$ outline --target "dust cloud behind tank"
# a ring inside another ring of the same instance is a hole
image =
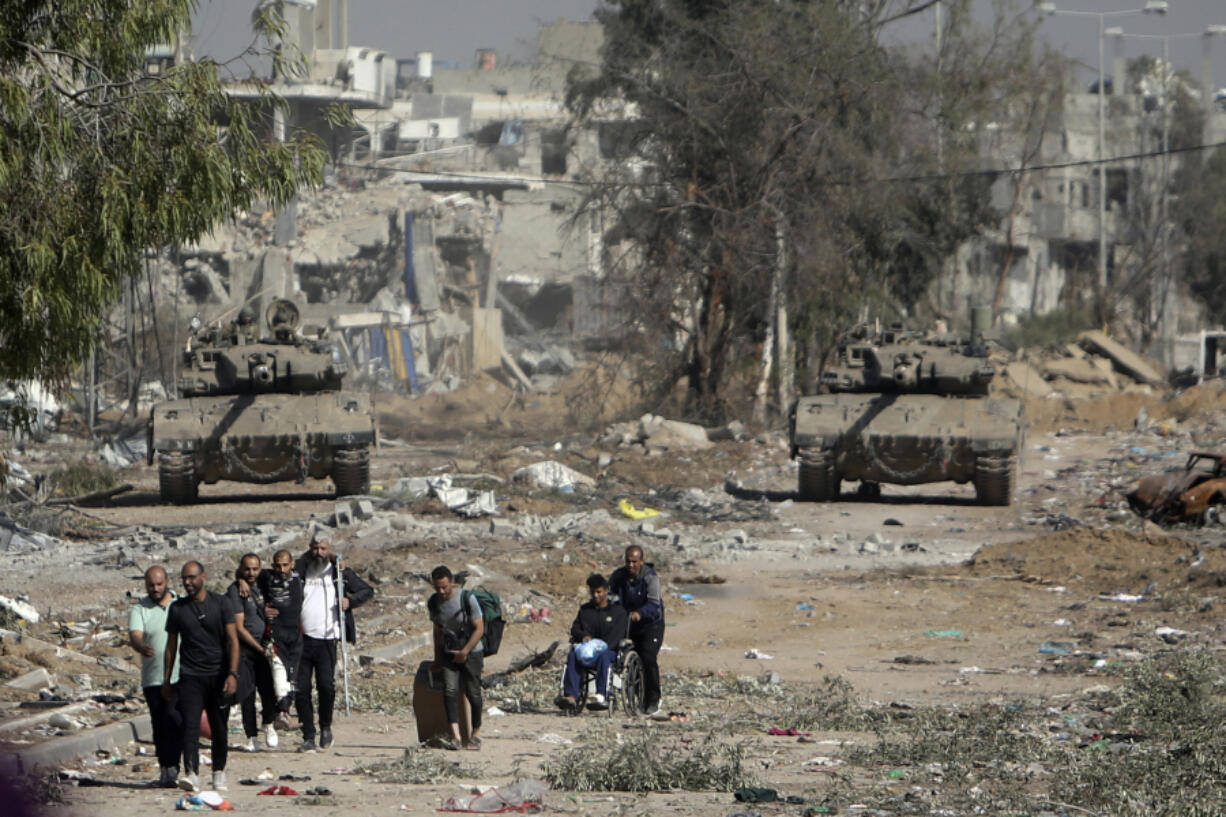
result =
[[[790,421],[791,454],[799,463],[798,495],[801,500],[828,501],[839,499],[842,481],[859,481],[860,496],[877,497],[881,483],[911,485],[948,481],[974,484],[979,503],[990,505],[1011,504],[1022,434],[1022,408],[1019,400],[988,397],[990,383],[995,374],[984,347],[947,334],[919,334],[896,327],[885,330],[864,323],[847,334],[839,346],[839,364],[823,373],[821,394],[802,397],[793,405]]]
[[[331,477],[339,496],[369,492],[369,454],[377,433],[370,395],[341,390],[347,367],[337,349],[322,330],[305,335],[299,331],[299,309],[289,300],[277,300],[271,304],[265,316],[271,335],[260,338],[253,314],[245,308],[234,321],[220,326],[201,326],[196,319],[183,351],[178,389],[183,398],[159,404],[152,409],[149,430],[149,462],[158,464],[160,493],[164,501],[180,504],[196,501],[200,482],[212,484],[222,480],[261,484]]]

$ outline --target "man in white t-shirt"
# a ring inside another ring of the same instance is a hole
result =
[[[160,778],[154,785],[166,788],[175,788],[181,754],[181,722],[176,697],[173,690],[169,701],[163,697],[161,688],[164,681],[164,652],[168,635],[165,628],[168,608],[176,596],[169,586],[168,576],[163,566],[154,565],[146,571],[144,578],[147,595],[130,609],[128,624],[130,646],[141,655],[141,678],[143,693],[149,709],[155,747],[160,769]],[[177,660],[171,679],[172,691],[178,682]]]
[[[340,565],[343,588],[339,609],[344,611],[344,620],[339,616],[337,598],[339,593],[337,559],[327,534],[319,534],[296,564],[295,569],[303,584],[303,600],[300,618],[303,640],[296,681],[295,704],[304,740],[297,751],[307,752],[316,751],[315,710],[312,704],[312,676],[318,695],[319,748],[327,748],[333,743],[332,724],[335,699],[335,670],[338,642],[342,636],[352,644],[356,634],[352,611],[373,597],[373,589],[350,568]]]

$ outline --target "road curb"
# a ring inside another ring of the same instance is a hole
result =
[[[100,749],[108,750],[137,740],[152,741],[151,721],[148,714],[126,720],[69,734],[46,741],[28,749],[19,751],[7,750],[0,753],[0,774],[4,776],[29,773],[37,767],[58,766],[86,755],[91,755]]]

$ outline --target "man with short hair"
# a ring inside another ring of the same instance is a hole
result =
[[[477,751],[481,746],[480,732],[483,703],[481,678],[484,654],[481,640],[484,633],[484,620],[479,601],[470,593],[467,598],[448,567],[440,565],[431,571],[431,580],[435,593],[428,599],[427,607],[433,626],[434,660],[429,668],[431,672],[442,671],[444,683],[444,707],[452,734],[451,740],[442,742],[444,748],[454,750],[462,747]],[[467,744],[463,741],[459,725],[459,699],[461,685],[471,708],[471,733]]]
[[[183,772],[178,781],[179,788],[189,791],[199,791],[199,748],[201,713],[207,715],[212,737],[212,789],[227,791],[226,779],[228,702],[237,690],[240,651],[234,613],[226,597],[207,590],[205,569],[199,561],[188,561],[180,573],[186,594],[172,603],[168,611],[166,629],[168,636],[164,657],[163,698],[168,701],[171,696],[170,680],[176,664],[176,655],[182,661],[178,686],[180,709],[183,720]]]
[[[627,611],[630,619],[629,634],[642,661],[644,673],[644,712],[648,715],[658,714],[661,694],[659,677],[658,656],[662,643],[665,626],[664,609],[659,577],[651,564],[644,562],[644,550],[639,545],[630,545],[624,551],[624,566],[616,569],[609,579],[610,594],[617,597],[620,603]]]
[[[289,551],[282,549],[274,553],[272,569],[260,571],[257,582],[265,603],[264,612],[267,628],[262,640],[267,653],[274,655],[285,675],[284,679],[274,681],[288,687],[284,695],[278,695],[277,708],[282,713],[287,713],[294,703],[294,691],[302,649],[302,638],[300,623],[303,600],[303,586],[301,578],[295,571],[293,557]]]
[[[144,579],[147,595],[129,610],[128,625],[130,646],[141,655],[141,676],[142,688],[149,710],[156,753],[160,769],[160,777],[155,785],[165,788],[176,787],[182,748],[180,736],[182,725],[179,715],[174,685],[179,681],[177,667],[167,681],[164,677],[164,654],[167,640],[166,623],[168,610],[175,596],[169,585],[169,580],[164,567],[155,564],[145,572]],[[162,686],[165,680],[170,684],[171,696],[167,699],[162,697]]]
[[[247,553],[241,558],[235,581],[227,588],[226,596],[234,611],[236,630],[241,650],[240,676],[237,697],[240,703],[246,743],[240,748],[251,753],[257,750],[256,694],[260,697],[265,744],[270,748],[278,746],[278,738],[274,723],[277,717],[277,699],[273,686],[272,669],[261,642],[266,632],[263,595],[258,585],[258,578],[261,571],[261,560],[256,553]]]
[[[600,573],[592,573],[586,581],[591,600],[581,606],[570,629],[571,639],[575,645],[568,654],[564,676],[562,706],[569,708],[576,707],[583,679],[578,646],[598,639],[607,645],[594,656],[593,662],[584,665],[595,667],[597,689],[593,708],[602,709],[607,706],[606,698],[611,668],[616,658],[619,643],[627,636],[628,617],[623,607],[610,601],[608,581]]]
[[[337,562],[328,534],[316,534],[307,552],[296,563],[295,569],[302,578],[304,595],[301,611],[303,646],[297,676],[295,703],[304,741],[297,751],[306,752],[315,751],[315,713],[312,705],[311,684],[313,675],[318,693],[319,748],[327,748],[333,743],[332,724],[335,699],[335,667],[337,659],[337,644],[343,636],[350,644],[355,640],[356,630],[352,611],[373,597],[373,589],[351,569]],[[338,612],[338,598],[340,609],[344,611],[343,622]]]

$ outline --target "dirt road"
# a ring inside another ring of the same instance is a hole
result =
[[[550,622],[513,622],[489,672],[565,636],[588,571],[612,569],[628,542],[643,544],[667,584],[664,705],[696,715],[718,705],[690,693],[687,679],[744,677],[805,687],[836,675],[851,683],[860,701],[911,706],[927,704],[969,708],[1006,700],[1054,701],[1106,682],[1102,667],[1132,660],[1165,644],[1159,628],[1169,627],[1189,642],[1220,645],[1223,633],[1216,612],[1226,565],[1217,531],[1149,532],[1118,508],[1118,484],[1138,471],[1125,454],[1138,440],[1123,434],[1030,434],[1015,505],[1008,508],[979,508],[969,486],[888,487],[881,500],[812,504],[789,500],[796,479],[779,436],[657,456],[613,449],[595,492],[566,495],[509,490],[500,493],[507,521],[575,515],[587,520],[573,528],[529,538],[490,535],[490,520],[461,521],[428,500],[400,509],[413,523],[364,539],[361,524],[342,531],[338,548],[377,585],[377,598],[361,613],[362,653],[425,631],[423,572],[436,563],[474,567],[514,608],[552,606]],[[377,785],[367,774],[322,774],[392,758],[415,740],[412,716],[401,710],[389,715],[364,712],[340,722],[335,750],[303,757],[281,752],[233,758],[232,780],[264,769],[309,775],[337,792],[323,813],[433,811],[457,784]],[[324,483],[285,489],[205,486],[200,505],[172,509],[156,503],[154,472],[139,467],[124,475],[137,489],[92,515],[114,530],[140,528],[171,537],[192,529],[233,530],[288,526],[295,549],[305,544],[304,520],[327,518],[335,503]],[[518,464],[549,456],[593,473],[598,449],[587,436],[541,440],[508,433],[479,439],[441,440],[381,448],[373,466],[376,484],[440,469],[505,476]],[[132,561],[114,568],[60,569],[8,576],[56,618],[119,618],[146,562],[161,559],[173,565],[198,554],[163,545],[128,554]],[[491,717],[485,750],[455,759],[475,765],[458,783],[505,784],[518,774],[534,775],[564,748],[539,740],[549,733],[572,739],[596,720],[532,712]],[[109,786],[73,789],[56,814],[118,814],[171,808],[171,795],[125,787],[150,775],[138,765],[88,768]],[[578,814],[734,811],[728,793],[694,792],[635,796],[552,792],[545,802]],[[760,729],[731,733],[753,745],[752,762],[765,782],[815,797],[826,783],[804,762],[816,754],[838,754],[837,744],[815,746],[776,741],[762,745]],[[396,691],[407,690],[423,651],[354,671],[355,685]],[[666,510],[647,531],[617,514],[616,499],[625,497]],[[235,786],[230,795],[242,810],[290,811],[293,798],[258,797]],[[241,551],[222,542],[202,554],[212,576],[222,576]],[[613,731],[656,729],[676,739],[693,726],[614,718]],[[697,488],[709,510],[686,509],[676,495]],[[818,732],[816,740],[849,738]],[[502,703],[498,689],[487,703]]]

